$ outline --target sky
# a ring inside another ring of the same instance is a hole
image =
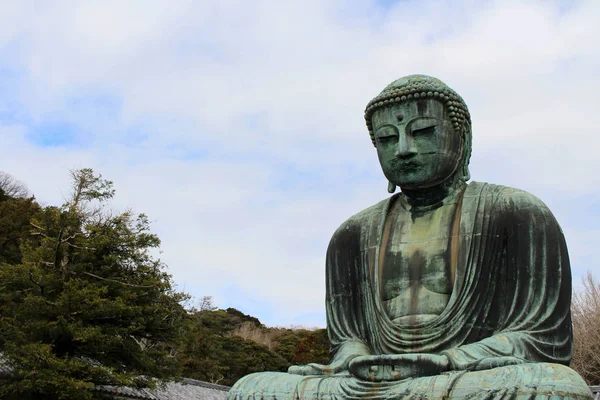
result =
[[[472,179],[524,189],[542,199],[551,208],[566,235],[575,283],[589,270],[600,275],[597,247],[600,243],[600,132],[600,1],[337,0],[269,1],[198,0],[8,1],[0,2],[0,169],[25,182],[42,204],[61,205],[69,190],[69,170],[89,167],[114,182],[116,193],[112,207],[146,213],[162,242],[160,256],[180,289],[198,298],[211,295],[219,308],[234,307],[270,326],[325,327],[325,252],[332,233],[348,217],[390,195],[363,119],[364,106],[392,80],[416,72],[439,77],[463,96],[471,111],[473,127]]]

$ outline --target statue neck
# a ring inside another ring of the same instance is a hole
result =
[[[459,174],[455,173],[455,174],[440,184],[431,187],[423,188],[401,188],[402,193],[409,204],[414,207],[430,206],[431,205],[443,202],[446,198],[451,197],[465,187],[466,187],[466,183],[459,178]]]

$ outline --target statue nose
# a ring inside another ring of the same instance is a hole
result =
[[[399,138],[395,154],[395,156],[401,158],[405,158],[413,156],[416,152],[416,148],[414,147],[413,138],[405,132],[400,131]]]

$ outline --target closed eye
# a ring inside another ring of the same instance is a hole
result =
[[[392,126],[388,125],[387,126],[383,126],[378,129],[376,133],[376,137],[378,142],[383,143],[388,143],[393,141],[397,141],[398,137],[398,133],[396,128]]]
[[[398,138],[398,135],[390,135],[388,136],[381,136],[377,137],[377,141],[384,144],[390,143],[397,142]]]
[[[434,125],[431,126],[418,129],[412,129],[412,132],[413,136],[428,135],[434,133],[435,129],[436,126]]]

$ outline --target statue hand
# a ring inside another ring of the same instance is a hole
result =
[[[350,361],[357,357],[369,355],[370,351],[365,343],[359,340],[347,340],[335,353],[335,355],[328,365],[325,365],[313,363],[306,365],[290,366],[287,373],[299,375],[333,375],[341,373],[348,373]]]
[[[341,360],[335,360],[330,364],[326,365],[314,363],[311,363],[307,365],[296,365],[288,367],[288,373],[292,374],[301,375],[333,375],[341,372],[348,371],[348,366],[351,360],[358,356],[351,356],[345,358]]]
[[[527,361],[523,359],[509,356],[503,357],[490,357],[482,359],[481,361],[474,366],[473,370],[485,370],[494,368],[499,367],[521,364]]]
[[[371,381],[392,381],[405,379],[411,377],[416,377],[437,375],[450,369],[450,361],[448,357],[444,355],[428,354],[423,353],[421,354],[383,355],[371,356],[362,356],[354,358],[349,364],[350,373],[359,379]]]

